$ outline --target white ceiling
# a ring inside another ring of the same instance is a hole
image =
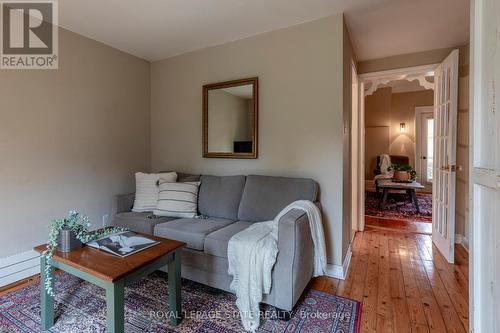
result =
[[[383,3],[372,2],[368,6],[345,13],[353,45],[354,51],[359,61],[382,58],[397,55],[450,47],[461,46],[467,43],[469,39],[469,0],[390,0]]]
[[[60,26],[151,61],[158,60],[202,48],[313,20],[340,12],[345,12],[355,51],[360,60],[446,47],[462,44],[468,40],[468,18],[466,4],[469,0],[140,0],[59,0]]]

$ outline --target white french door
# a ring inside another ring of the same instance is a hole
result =
[[[471,69],[472,79],[471,96],[470,139],[471,143],[470,182],[472,218],[470,224],[471,269],[470,288],[471,329],[475,332],[500,332],[500,221],[500,114],[500,32],[500,0],[477,0],[472,2],[471,60],[473,65]]]
[[[433,176],[433,229],[432,240],[449,263],[454,263],[455,216],[456,163],[456,146],[458,75],[459,50],[454,50],[437,68],[435,72],[434,109],[434,123]]]

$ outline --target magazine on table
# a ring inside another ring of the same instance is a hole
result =
[[[113,254],[121,257],[125,257],[138,252],[155,245],[160,243],[159,242],[138,234],[132,231],[127,231],[119,233],[106,236],[102,238],[87,243],[88,246],[102,250]]]

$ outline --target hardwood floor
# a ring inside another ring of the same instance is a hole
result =
[[[433,245],[429,235],[373,228],[367,226],[366,231],[357,233],[353,242],[353,252],[348,276],[345,281],[324,277],[312,279],[310,287],[322,291],[357,300],[363,302],[360,328],[361,332],[397,333],[406,332],[448,332],[453,333],[468,332],[468,254],[462,246],[455,246],[455,265],[448,264]],[[32,283],[38,283],[38,279],[35,277],[0,291],[0,295],[7,293]]]
[[[378,229],[384,229],[391,230],[424,234],[432,235],[432,223],[426,222],[411,221],[399,220],[388,219],[365,216],[365,224]]]
[[[324,277],[314,279],[309,287],[363,302],[360,332],[400,333],[405,332],[448,332],[453,333],[468,332],[468,254],[462,246],[455,246],[455,265],[448,264],[433,245],[429,235],[393,231],[367,227],[366,231],[357,233],[353,242],[353,253],[347,280],[340,280]]]

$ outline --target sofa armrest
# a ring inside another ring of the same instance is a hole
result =
[[[128,194],[124,194],[116,195],[114,198],[113,210],[112,212],[113,216],[119,213],[128,212],[130,212],[133,206],[135,198],[135,193],[130,193]]]
[[[307,214],[303,210],[293,209],[281,218],[278,225],[278,246],[279,252],[273,272],[273,290],[271,293],[274,299],[273,304],[282,310],[291,311],[313,275],[313,243]]]

